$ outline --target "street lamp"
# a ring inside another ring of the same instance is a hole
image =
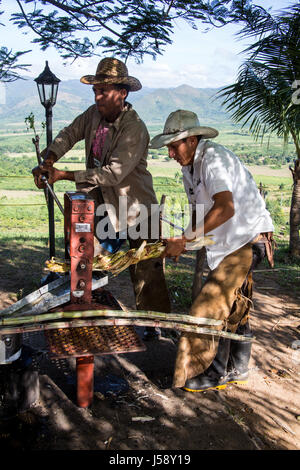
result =
[[[47,149],[52,141],[52,107],[55,105],[57,96],[58,88],[60,80],[51,72],[47,60],[44,71],[34,80],[37,84],[41,104],[45,107],[46,119],[46,135]],[[55,239],[54,216],[54,202],[53,197],[50,192],[46,188],[47,194],[49,223],[50,258],[55,256]]]

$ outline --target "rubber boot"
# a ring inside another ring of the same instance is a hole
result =
[[[230,340],[225,338],[220,338],[217,353],[212,363],[205,372],[193,378],[187,380],[183,388],[184,390],[192,392],[201,392],[209,390],[218,390],[226,388],[226,384],[225,379],[227,375],[227,365],[229,357],[230,347]]]
[[[161,331],[160,328],[156,327],[145,327],[145,329],[143,335],[143,341],[152,341],[160,339],[161,335]]]
[[[248,366],[251,355],[252,342],[237,341],[231,340],[229,357],[227,371],[227,375],[225,378],[227,384],[233,383],[236,384],[243,384],[247,383],[248,379]],[[252,337],[251,329],[248,322],[244,325],[240,325],[235,333],[247,336]]]

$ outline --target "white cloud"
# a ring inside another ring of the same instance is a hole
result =
[[[166,51],[154,61],[146,57],[143,64],[138,65],[133,60],[129,60],[128,65],[129,73],[138,78],[145,87],[175,87],[183,84],[187,84],[198,88],[207,87],[218,87],[232,83],[236,78],[239,65],[243,62],[243,57],[240,53],[246,46],[233,35],[239,30],[239,25],[231,25],[218,29],[214,28],[206,34],[202,33],[203,25],[196,31],[185,23],[179,21],[173,36],[173,44],[166,47]],[[100,57],[79,58],[74,62],[68,61],[65,66],[57,51],[52,46],[44,52],[39,49],[37,45],[31,43],[32,34],[25,35],[8,21],[9,14],[16,9],[9,0],[5,2],[5,12],[1,17],[6,25],[5,32],[2,39],[3,45],[16,50],[23,49],[33,49],[32,53],[24,56],[23,62],[32,64],[26,75],[36,78],[45,68],[45,61],[48,60],[50,68],[57,77],[62,80],[75,79],[79,80],[81,76],[95,73]],[[275,9],[291,4],[294,0],[258,0],[263,4],[272,5]]]
[[[185,84],[198,88],[216,87],[223,86],[232,82],[235,78],[238,65],[235,67],[225,62],[223,64],[220,60],[214,63],[208,64],[186,63],[179,67],[164,63],[159,64],[154,61],[152,66],[134,65],[129,65],[129,73],[139,79],[143,86],[157,88],[166,88],[179,86]]]
[[[240,62],[233,53],[231,59],[223,52],[224,61],[221,50],[218,54],[212,55],[211,59],[203,63],[189,62],[185,62],[180,64],[164,62],[163,58],[159,61],[153,61],[142,64],[137,64],[132,61],[127,64],[130,75],[134,76],[140,80],[143,86],[154,88],[166,88],[179,86],[185,84],[198,88],[213,87],[218,87],[234,82]],[[33,62],[28,75],[34,78],[38,76],[44,69],[46,59],[48,60],[50,69],[60,80],[79,79],[84,75],[89,74],[95,74],[99,59],[98,57],[77,59],[75,62],[64,65],[62,61],[52,55],[47,57],[46,54],[41,60],[40,56],[38,62]]]

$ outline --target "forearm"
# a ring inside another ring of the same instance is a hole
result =
[[[63,180],[75,181],[75,177],[74,173],[75,173],[74,171],[56,170],[56,181]]]
[[[92,186],[114,186],[120,183],[122,179],[127,175],[122,168],[116,170],[112,165],[107,165],[101,168],[95,168],[91,169],[81,170],[74,171],[74,176],[76,184],[86,184]]]
[[[212,231],[226,222],[232,217],[234,213],[233,206],[224,207],[222,206],[213,206],[211,210],[206,214],[202,223],[197,226],[195,225],[193,226],[193,230],[195,233],[195,237],[199,236],[203,236]]]
[[[52,165],[47,166],[43,165],[40,169],[38,173],[34,175],[35,177],[35,181],[36,185],[40,188],[44,187],[44,184],[42,178],[45,175],[47,179],[49,184],[53,184],[57,182],[57,181],[64,180],[75,181],[74,175],[74,171],[71,171],[59,170]]]
[[[58,181],[62,180],[75,181],[74,172],[75,171],[58,170],[57,168],[53,167],[51,167],[48,172],[48,182],[51,184],[53,184]]]
[[[162,256],[174,257],[177,262],[180,255],[185,251],[186,243],[191,242],[197,238],[203,237],[206,234],[223,224],[234,215],[234,205],[231,191],[225,191],[223,192],[217,193],[213,196],[214,204],[202,221],[198,222],[196,216],[198,211],[194,210],[192,215],[191,220],[187,228],[181,237],[170,238],[166,240],[167,244],[165,251]]]
[[[91,186],[95,186],[110,187],[115,186],[121,183],[124,178],[130,173],[138,166],[141,154],[135,153],[133,159],[129,148],[128,155],[123,155],[118,158],[111,158],[111,161],[106,165],[100,168],[96,168],[83,170],[78,170],[74,172],[75,180],[76,184],[87,184]]]
[[[196,211],[193,211],[191,221],[184,234],[190,241],[193,239],[203,236],[209,233],[229,220],[234,214],[234,205],[231,192],[226,191],[225,192],[217,193],[214,197],[214,204],[211,208],[206,215],[203,220],[198,221],[196,215]]]
[[[224,207],[225,206],[213,206],[213,207],[207,214],[204,219],[204,228],[203,233],[205,236],[208,232],[209,233],[229,220],[234,214],[234,209],[233,205],[229,205]]]

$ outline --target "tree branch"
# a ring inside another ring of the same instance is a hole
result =
[[[63,5],[59,2],[55,0],[45,0],[46,2],[51,4],[64,11],[70,14],[70,12],[75,13],[77,13],[82,15],[89,19],[91,19],[97,22],[104,29],[105,29],[114,35],[118,37],[123,39],[122,35],[121,35],[109,27],[104,23],[101,21],[99,17],[81,8],[76,8],[68,6],[68,7]],[[130,44],[129,41],[128,44]]]

